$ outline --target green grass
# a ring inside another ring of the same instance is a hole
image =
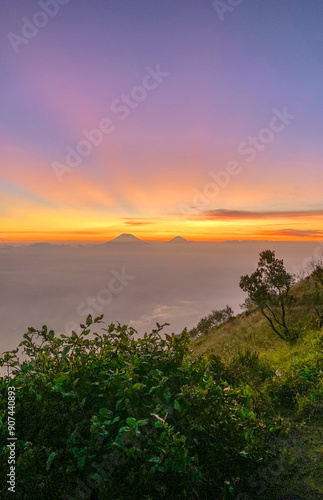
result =
[[[247,315],[244,313],[238,315],[233,319],[227,322],[219,327],[212,330],[206,335],[198,338],[194,344],[194,351],[199,354],[206,353],[214,353],[219,354],[224,358],[228,360],[232,359],[241,351],[248,349],[256,350],[258,352],[273,350],[284,345],[284,342],[274,335],[267,323],[265,319],[258,310]]]

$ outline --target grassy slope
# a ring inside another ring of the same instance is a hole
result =
[[[302,366],[312,359],[319,356],[313,347],[314,340],[322,333],[309,331],[296,344],[292,346],[280,340],[272,331],[259,311],[250,314],[242,313],[220,327],[213,329],[210,333],[199,338],[194,343],[194,351],[199,354],[208,353],[218,354],[226,361],[231,361],[241,352],[246,350],[257,351],[262,362],[274,370],[278,369],[280,373],[295,372]],[[291,493],[304,500],[323,499],[323,425],[322,418],[316,416],[315,418],[310,417],[302,426],[297,425],[295,430],[289,435],[281,438],[273,445],[283,451],[282,460],[284,469],[283,473],[270,478],[269,484],[266,485],[267,475],[265,481],[265,490],[260,495],[250,493],[250,498],[277,499],[284,498],[289,499]],[[306,287],[307,292],[313,284],[304,281],[294,285],[293,294],[300,303]],[[291,421],[295,416],[291,412]],[[323,377],[321,381],[323,386]]]
[[[268,325],[267,321],[259,311],[255,311],[246,315],[246,313],[239,314],[229,321],[219,327],[215,328],[195,341],[194,351],[199,354],[210,352],[219,354],[224,358],[229,360],[235,357],[237,353],[247,349],[261,353],[275,350],[280,347],[286,345],[272,331]],[[309,294],[313,289],[313,283],[308,280],[304,280],[294,285],[292,294],[297,301],[301,301],[305,291]]]
[[[226,359],[230,359],[236,356],[237,353],[247,349],[255,350],[259,352],[268,350],[273,350],[284,344],[279,338],[274,336],[265,319],[260,312],[256,311],[248,315],[244,313],[238,315],[232,320],[212,330],[207,334],[197,339],[194,344],[194,351],[199,354],[210,352],[219,354]]]

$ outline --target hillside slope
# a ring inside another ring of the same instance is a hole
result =
[[[230,320],[217,327],[211,329],[209,333],[201,336],[196,339],[194,343],[194,350],[197,354],[210,353],[215,353],[220,355],[229,360],[234,357],[240,352],[247,349],[261,353],[262,352],[272,351],[285,344],[285,342],[279,339],[271,329],[263,315],[257,309],[239,314]],[[314,287],[313,280],[309,279],[304,279],[295,284],[292,288],[292,292],[295,302],[293,309],[295,316],[301,317],[310,310],[305,299],[313,294]]]
[[[213,354],[219,356],[232,372],[232,379],[249,384],[251,394],[257,395],[255,399],[256,407],[263,412],[264,423],[267,415],[273,415],[281,423],[283,432],[271,438],[270,448],[276,457],[276,470],[261,471],[255,481],[250,481],[250,489],[246,498],[254,499],[305,500],[323,499],[323,417],[323,341],[322,330],[314,326],[311,315],[311,304],[308,299],[313,296],[313,280],[307,279],[296,284],[292,291],[295,300],[293,308],[296,316],[304,319],[299,340],[293,344],[282,341],[271,329],[262,314],[258,311],[239,314],[227,322],[196,339],[193,344],[193,351],[198,354]]]
[[[273,350],[285,343],[273,334],[265,319],[258,310],[247,315],[244,312],[236,316],[231,320],[216,328],[213,328],[209,333],[198,338],[194,343],[194,350],[197,354],[210,353],[219,354],[228,359],[236,356],[241,350],[248,349],[256,350],[257,352]]]

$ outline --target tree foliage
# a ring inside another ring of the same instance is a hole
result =
[[[292,300],[290,293],[291,287],[294,283],[294,277],[286,271],[283,260],[277,259],[274,251],[266,250],[260,253],[257,270],[250,275],[242,276],[240,280],[240,288],[244,291],[248,293],[248,305],[252,304],[258,308],[265,317],[273,331],[282,339],[288,341],[294,341],[297,333],[288,322],[288,310]]]

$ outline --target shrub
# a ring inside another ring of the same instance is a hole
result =
[[[2,468],[6,471],[8,452],[6,445],[7,429],[6,393],[9,385],[16,386],[17,469],[17,498],[27,498],[32,490],[33,499],[85,498],[110,499],[195,498],[225,498],[236,493],[266,453],[262,447],[264,430],[252,409],[250,393],[242,388],[226,387],[224,365],[215,357],[192,355],[188,333],[161,338],[161,327],[135,340],[133,328],[112,324],[100,333],[91,333],[92,323],[100,323],[102,319],[89,317],[80,335],[58,336],[44,326],[41,331],[30,328],[19,347],[23,349],[24,362],[18,363],[17,351],[6,354],[1,362],[11,370],[10,376],[0,378],[2,427],[0,460]],[[6,492],[5,475],[1,475],[1,491]],[[3,498],[10,498],[11,493],[4,494]]]

